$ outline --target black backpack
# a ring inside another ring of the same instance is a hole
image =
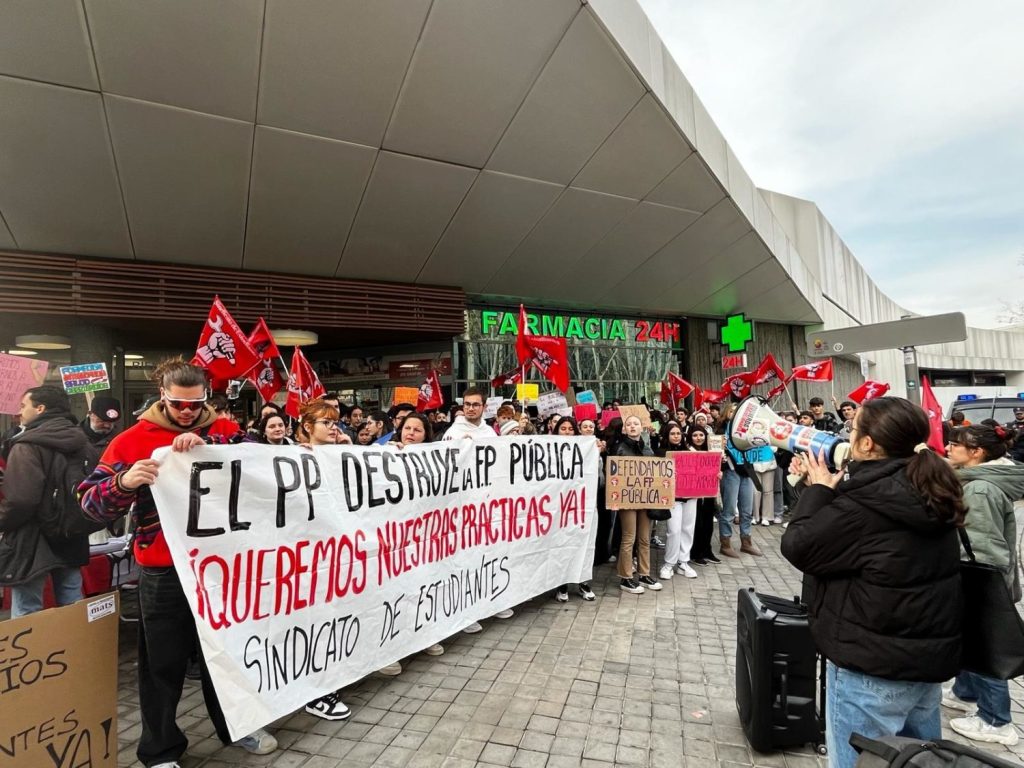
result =
[[[47,487],[39,514],[40,530],[49,539],[65,539],[89,535],[106,527],[106,523],[92,520],[84,515],[79,500],[77,490],[85,478],[89,476],[98,463],[99,455],[95,447],[87,443],[81,452],[69,455],[54,450],[47,476]]]
[[[947,740],[927,741],[903,737],[889,736],[873,739],[854,733],[850,738],[850,743],[860,754],[855,768],[1020,768],[1020,764],[996,756],[984,750]]]

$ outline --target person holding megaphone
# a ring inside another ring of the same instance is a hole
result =
[[[845,470],[835,468],[835,443],[806,451],[793,463],[802,470],[804,486],[781,544],[782,555],[810,579],[809,626],[819,652],[826,658],[826,736],[830,768],[853,768],[858,758],[848,739],[854,731],[870,738],[897,734],[927,741],[941,738],[941,683],[959,672],[961,645],[961,588],[958,528],[966,513],[960,482],[950,464],[926,446],[930,425],[923,409],[900,397],[880,397],[867,401],[855,414],[850,432],[849,451],[851,460]],[[766,437],[775,441],[784,429],[771,422]],[[763,406],[747,426],[765,415]]]

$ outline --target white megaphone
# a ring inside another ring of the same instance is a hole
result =
[[[834,434],[788,421],[779,416],[760,397],[752,396],[740,402],[733,417],[730,428],[730,437],[734,446],[740,450],[769,446],[773,446],[795,453],[813,453],[816,458],[823,450],[827,465],[833,470],[843,468],[849,456],[850,446],[849,441]]]

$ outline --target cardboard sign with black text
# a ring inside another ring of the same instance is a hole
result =
[[[63,768],[90,766],[94,768],[117,768],[117,720],[118,594],[112,593],[0,623],[0,766]]]
[[[673,458],[661,458],[652,456],[634,457],[608,456],[606,466],[606,504],[608,509],[671,509],[675,501],[675,462]]]

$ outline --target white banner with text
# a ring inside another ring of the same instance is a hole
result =
[[[153,491],[167,542],[197,623],[201,645],[233,738],[238,738],[384,666],[441,641],[465,627],[565,583],[590,580],[596,530],[596,499],[599,459],[595,438],[536,436],[397,447],[201,446],[183,454],[160,448],[153,456],[162,464]]]

